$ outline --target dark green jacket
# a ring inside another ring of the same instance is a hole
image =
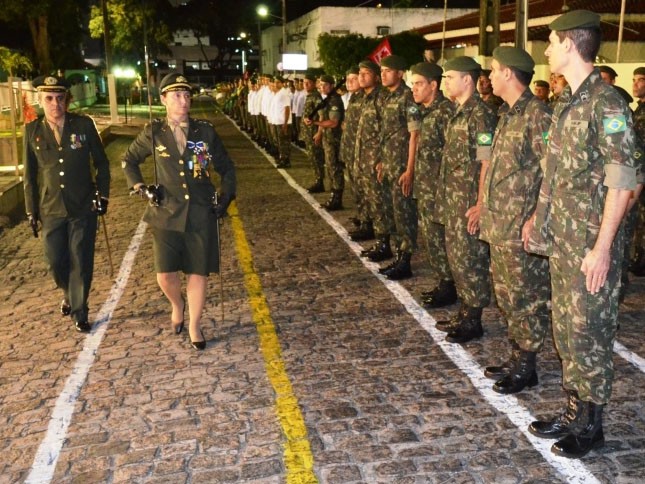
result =
[[[40,217],[78,217],[91,213],[93,196],[97,187],[103,197],[109,197],[110,175],[109,162],[93,120],[86,116],[66,112],[60,147],[56,141],[53,133],[43,116],[26,125],[24,140],[24,184],[26,211]],[[90,164],[90,156],[94,166],[93,171]]]
[[[159,207],[148,206],[143,219],[154,227],[182,232],[204,226],[209,223],[211,210],[211,200],[215,190],[213,183],[215,170],[221,177],[221,194],[236,195],[236,178],[234,166],[211,122],[190,118],[187,136],[187,145],[183,154],[179,153],[173,134],[165,119],[153,121],[155,153],[157,168],[158,184],[162,186],[163,198]],[[144,181],[139,165],[152,153],[152,131],[149,123],[126,151],[122,165],[130,188],[139,183],[152,184],[153,180]],[[204,176],[195,177],[195,166],[201,161],[205,166]]]

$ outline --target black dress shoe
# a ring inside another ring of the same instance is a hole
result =
[[[200,327],[200,333],[203,340],[201,341],[192,341],[192,338],[191,340],[191,346],[197,350],[204,350],[206,346],[206,341],[202,331]]]
[[[71,313],[71,307],[69,303],[66,299],[63,299],[60,306],[60,311],[61,315],[66,316],[70,315]]]
[[[77,321],[76,320],[75,325],[76,330],[80,332],[87,333],[91,331],[91,325],[88,324],[87,321]]]

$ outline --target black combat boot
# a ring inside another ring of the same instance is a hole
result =
[[[335,211],[343,209],[342,202],[342,198],[343,190],[332,190],[331,198],[320,206],[328,211]]]
[[[390,280],[402,280],[410,278],[413,276],[411,269],[411,260],[412,254],[408,252],[401,252],[398,259],[396,263],[392,268],[382,273]]]
[[[483,308],[476,307],[472,307],[464,305],[465,309],[465,315],[461,318],[457,327],[448,333],[446,340],[452,343],[464,343],[483,336],[483,330],[481,322],[481,319]]]
[[[398,248],[396,251],[396,255],[394,260],[385,266],[379,268],[378,271],[379,274],[384,274],[394,268],[399,262],[402,254]]]
[[[448,280],[442,280],[435,288],[430,291],[422,293],[423,300],[422,300],[424,307],[431,309],[443,307],[456,303],[458,298],[456,287],[454,281]]]
[[[580,413],[586,417],[586,424],[582,425],[582,416],[578,418],[576,429],[557,442],[551,447],[551,451],[555,454],[563,457],[572,458],[580,458],[587,454],[592,449],[604,446],[604,435],[602,425],[602,416],[604,405],[591,402],[580,402],[584,410]]]
[[[498,366],[490,366],[486,367],[484,373],[486,377],[497,380],[509,374],[511,370],[519,360],[521,351],[519,345],[513,340],[511,340],[512,350],[508,360],[502,363]]]
[[[461,305],[456,313],[450,319],[446,320],[438,320],[435,326],[439,331],[450,332],[454,330],[459,324],[461,320],[466,314],[466,306]]]
[[[357,242],[361,241],[365,241],[374,239],[375,235],[372,222],[370,221],[366,221],[360,223],[356,230],[349,232],[349,236],[351,240]]]
[[[635,255],[631,262],[629,270],[637,277],[641,277],[645,276],[645,250],[640,247],[635,247]]]
[[[502,378],[493,385],[493,390],[501,394],[511,394],[518,393],[526,387],[532,387],[538,384],[538,379],[536,369],[536,352],[520,350],[520,354],[519,359],[511,369],[510,373]]]
[[[325,190],[324,184],[322,179],[318,178],[313,185],[312,185],[308,188],[307,189],[308,193],[312,194],[319,193],[323,193]]]
[[[277,168],[282,169],[290,168],[291,166],[290,160],[288,159],[283,159],[285,160],[281,160],[276,164]]]
[[[578,398],[576,391],[568,391],[568,401],[566,410],[560,415],[549,421],[534,421],[529,425],[528,430],[534,435],[541,438],[559,438],[569,434],[574,422],[579,421],[583,410],[583,403]]]
[[[387,236],[378,237],[376,243],[372,247],[361,252],[361,256],[365,257],[374,262],[380,262],[388,259],[393,256],[390,245],[389,235]]]

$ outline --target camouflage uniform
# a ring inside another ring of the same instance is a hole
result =
[[[320,121],[331,120],[338,120],[338,125],[334,128],[323,128],[322,142],[324,154],[324,160],[332,191],[342,192],[344,188],[344,165],[339,156],[340,143],[342,131],[342,123],[344,116],[344,106],[341,97],[333,91],[325,100],[325,106],[318,112]]]
[[[356,138],[364,94],[362,89],[353,93],[350,98],[346,109],[340,148],[340,159],[347,168],[348,181],[352,186],[359,220],[364,221],[370,220],[368,209],[366,205],[366,196],[364,192],[364,187],[359,183],[360,173],[358,173],[358,163],[355,157],[355,152]]]
[[[633,116],[637,145],[641,147],[638,151],[636,161],[639,177],[637,182],[642,183],[645,176],[645,170],[642,166],[645,161],[645,102],[639,101]],[[639,200],[635,205],[637,214],[632,216],[637,219],[635,223],[636,226],[633,238],[634,252],[645,252],[645,191],[642,191]],[[639,256],[645,258],[645,255],[642,254]]]
[[[437,192],[436,209],[441,222],[445,225],[446,246],[451,272],[455,280],[458,294],[464,305],[476,308],[486,307],[490,302],[489,248],[487,244],[479,239],[478,234],[470,235],[467,230],[467,218],[465,214],[469,208],[475,206],[477,201],[481,161],[490,159],[491,145],[497,117],[488,105],[482,101],[478,93],[474,94],[458,108],[448,125],[440,173],[440,186]]]
[[[438,187],[442,153],[445,142],[445,129],[450,119],[454,114],[456,106],[439,91],[437,98],[426,108],[421,108],[422,120],[417,148],[415,167],[415,191],[418,201],[418,206],[420,229],[426,250],[431,272],[431,277],[437,281],[452,281],[453,277],[450,271],[445,245],[445,230],[435,213],[435,200]]]
[[[313,125],[308,126],[303,123],[300,127],[300,132],[301,140],[304,141],[308,159],[311,163],[314,170],[316,180],[324,180],[324,173],[325,169],[324,158],[324,153],[322,147],[314,144],[313,137],[319,128]],[[322,97],[316,89],[307,93],[303,113],[303,120],[310,117],[315,109],[322,101]]]
[[[598,69],[594,69],[573,96],[568,85],[554,112],[544,170],[544,177],[536,210],[536,220],[531,239],[531,250],[549,256],[552,287],[552,312],[554,341],[562,362],[564,389],[577,392],[580,400],[601,404],[608,402],[611,394],[613,375],[613,344],[615,339],[623,246],[623,228],[618,229],[610,251],[610,266],[604,286],[595,295],[587,292],[585,278],[580,268],[584,256],[593,248],[599,233],[608,188],[632,190],[635,186],[635,171],[631,155],[635,147],[631,113],[618,92],[602,82]]]
[[[382,184],[378,183],[374,167],[378,160],[378,153],[380,144],[381,122],[380,107],[384,93],[383,89],[379,84],[369,94],[365,94],[363,98],[362,107],[356,133],[355,156],[356,171],[358,178],[358,183],[366,197],[366,204],[369,216],[374,225],[374,230],[377,236],[389,235],[393,229],[392,224],[392,219],[387,217],[380,202],[384,196],[384,188]]]
[[[403,195],[401,188],[398,184],[399,177],[404,173],[407,167],[409,148],[410,132],[419,130],[421,118],[420,111],[413,99],[411,90],[402,82],[394,91],[386,91],[383,100],[381,115],[381,141],[378,161],[383,163],[383,174],[382,183],[385,195],[381,201],[387,217],[391,217],[393,221],[391,225],[394,231],[390,233],[394,240],[395,245],[401,253],[412,253],[416,245],[418,219],[416,202],[412,194],[407,197]]]
[[[498,111],[500,120],[493,140],[492,155],[484,183],[483,202],[480,221],[480,237],[490,244],[491,269],[497,302],[508,323],[508,337],[526,351],[536,352],[541,351],[548,326],[550,289],[548,259],[525,252],[521,238],[522,228],[535,209],[542,177],[540,162],[546,151],[547,134],[551,121],[551,110],[527,88],[511,109],[506,103]]]

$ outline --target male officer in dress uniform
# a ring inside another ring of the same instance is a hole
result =
[[[493,140],[490,166],[486,174],[480,223],[481,239],[489,243],[492,273],[497,303],[508,324],[508,337],[512,346],[511,357],[500,366],[486,367],[485,375],[497,380],[492,389],[503,394],[517,393],[527,386],[531,387],[537,384],[536,355],[542,348],[550,320],[548,258],[527,253],[523,248],[522,229],[535,210],[542,177],[540,162],[545,155],[548,130],[551,122],[551,109],[530,92],[530,84],[535,63],[528,53],[519,48],[503,46],[493,50],[491,79],[494,92],[506,102],[498,109],[499,120]]]
[[[89,117],[66,112],[69,100],[68,84],[66,80],[51,75],[34,80],[34,86],[38,91],[44,115],[25,126],[24,159],[25,164],[24,183],[26,210],[35,235],[37,236],[37,221],[41,222],[46,261],[57,286],[63,290],[64,298],[60,308],[63,315],[70,315],[78,331],[87,332],[91,329],[88,319],[88,299],[93,275],[94,253],[98,216],[106,213],[109,194],[110,180],[109,162],[105,154],[102,143],[94,123]]]
[[[561,439],[550,448],[557,455],[579,459],[592,449],[603,445],[602,413],[611,396],[613,376],[613,348],[616,331],[623,245],[622,222],[636,182],[636,171],[634,167],[635,137],[630,110],[618,92],[604,83],[593,63],[600,46],[601,35],[599,14],[578,9],[562,15],[550,23],[549,45],[545,53],[552,71],[562,73],[569,83],[554,111],[544,168],[544,175],[529,241],[529,249],[549,256],[552,291],[553,338],[562,364],[562,384],[568,395],[567,409],[552,420],[532,422],[528,431],[539,437]]]
[[[190,318],[189,333],[192,346],[199,350],[204,349],[205,343],[200,324],[206,296],[208,274],[219,271],[219,236],[216,219],[224,216],[228,206],[236,195],[236,179],[234,165],[210,122],[189,117],[190,103],[190,85],[185,77],[177,73],[169,73],[160,83],[161,100],[166,108],[167,117],[147,125],[130,146],[124,156],[122,165],[129,186],[152,202],[146,209],[143,220],[151,225],[157,282],[172,306],[171,324],[178,335],[183,328],[186,302],[182,296],[179,270],[186,274],[187,285],[186,294]],[[156,185],[146,186],[139,166],[154,150],[157,176]],[[211,178],[215,171],[221,176],[221,193],[214,206],[215,187]]]
[[[316,87],[316,77],[312,74],[305,74],[303,83],[306,94],[302,117],[302,124],[300,127],[301,138],[305,145],[307,157],[311,164],[314,172],[315,180],[313,184],[308,188],[308,193],[321,193],[325,191],[324,184],[324,176],[325,168],[324,153],[322,147],[314,142],[314,136],[317,132],[317,128],[312,123],[308,122],[315,115],[314,112],[322,101],[322,97]]]
[[[444,66],[445,91],[456,99],[458,107],[446,130],[446,143],[444,147],[440,174],[441,180],[437,194],[437,212],[445,226],[446,247],[451,271],[454,278],[461,306],[455,317],[450,320],[437,322],[437,328],[448,332],[447,342],[464,343],[483,335],[481,319],[483,309],[490,303],[489,249],[487,244],[479,239],[479,222],[482,203],[483,182],[490,158],[492,140],[497,118],[491,107],[481,99],[476,90],[476,84],[481,68],[471,57],[460,56],[449,60]]]
[[[431,279],[438,284],[432,290],[422,293],[424,307],[437,308],[455,303],[457,299],[456,289],[449,265],[446,252],[444,227],[435,215],[435,200],[438,187],[442,153],[445,142],[445,129],[455,110],[454,104],[442,94],[440,89],[443,70],[436,64],[424,62],[411,66],[412,80],[412,90],[414,99],[421,107],[422,120],[418,142],[415,166],[415,189],[418,200],[419,220],[422,238],[425,242],[426,254],[430,264]]]
[[[381,79],[384,91],[381,113],[381,142],[376,167],[378,181],[384,186],[382,202],[390,229],[389,233],[393,240],[396,250],[396,260],[378,270],[389,279],[400,280],[412,277],[411,258],[416,246],[418,226],[417,203],[413,195],[416,150],[421,119],[421,113],[413,98],[411,91],[403,81],[403,77],[408,65],[403,56],[391,55],[381,59]]]
[[[309,120],[308,118],[304,120],[305,125],[318,126],[318,131],[314,136],[314,142],[322,144],[326,169],[331,187],[331,196],[329,200],[321,205],[326,210],[333,211],[342,209],[342,197],[344,189],[344,163],[339,157],[340,142],[342,131],[342,124],[344,117],[344,105],[341,98],[334,89],[334,77],[324,74],[320,79],[320,86],[321,94],[325,96],[324,105],[318,112],[318,119]]]

